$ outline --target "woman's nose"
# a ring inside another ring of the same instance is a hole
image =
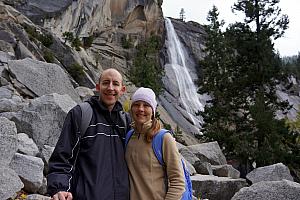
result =
[[[138,110],[143,111],[144,110],[144,106],[143,105],[139,105],[138,108]]]

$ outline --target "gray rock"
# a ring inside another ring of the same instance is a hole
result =
[[[0,51],[6,52],[10,52],[8,53],[12,55],[10,56],[14,56],[14,51],[13,46],[9,43],[5,41],[1,40],[0,41]],[[1,61],[2,61],[1,57],[0,60]],[[1,39],[1,34],[0,37]]]
[[[76,87],[75,89],[79,95],[82,101],[84,101],[88,99],[90,97],[94,95],[94,93],[92,89],[86,87],[78,86],[80,87]]]
[[[184,116],[187,116],[180,111],[185,111],[177,105],[180,103],[167,91],[164,91],[164,93],[160,95],[159,96],[158,98],[160,103],[168,113],[172,113],[172,118],[184,132],[190,135],[197,134],[199,133],[199,128],[195,126]]]
[[[13,34],[5,30],[0,30],[0,36],[1,40],[6,42],[12,45],[13,47],[16,43],[16,40]]]
[[[199,160],[194,163],[195,170],[196,170],[198,174],[207,175],[213,175],[212,167],[210,163],[206,162],[203,162]]]
[[[191,145],[187,147],[191,152],[197,156],[200,160],[204,162],[208,162],[212,164],[213,165],[220,165],[227,164],[227,163],[226,159],[219,146],[217,142],[215,141],[216,142],[203,143],[201,144]]]
[[[1,166],[8,166],[15,153],[17,150],[17,129],[15,123],[11,121],[6,118],[2,117],[0,117],[0,160]]]
[[[45,144],[46,144],[54,147],[57,141],[66,116],[69,110],[77,104],[67,95],[58,95],[60,94],[55,94],[44,95],[40,97],[35,99],[27,106],[17,115],[13,118],[17,126],[19,131],[28,134],[41,150]]]
[[[220,177],[208,175],[195,175],[191,177],[194,192],[194,196],[195,196],[202,199],[206,198],[210,200],[230,200],[234,195],[237,192],[242,188],[247,186],[246,180],[244,179],[233,179],[226,177]]]
[[[29,192],[34,193],[38,191],[42,185],[43,181],[43,171],[44,165],[42,159],[36,157],[24,155],[17,153],[16,153],[12,160],[10,164],[10,168],[11,168],[16,171],[16,172],[19,176],[24,184],[24,189]]]
[[[36,58],[26,46],[20,41],[19,42],[18,40],[17,45],[15,49],[16,55],[18,59],[30,58],[36,60],[37,60]]]
[[[47,63],[27,58],[23,60],[12,60],[8,62],[8,67],[10,72],[15,76],[18,81],[24,85],[31,91],[38,96],[42,96],[42,95],[54,93],[62,94],[66,94],[70,95],[75,102],[80,102],[80,98],[73,87],[66,73],[62,70],[60,66],[51,63]]]
[[[51,198],[49,197],[38,194],[31,194],[27,196],[26,200],[51,200]]]
[[[187,160],[190,164],[194,165],[195,162],[199,160],[199,158],[186,147],[183,147],[178,149],[180,154],[186,159],[184,160]]]
[[[252,183],[256,183],[262,181],[279,181],[284,179],[288,180],[293,181],[293,177],[292,177],[288,168],[288,167],[281,163],[276,163],[278,164],[268,165],[270,166],[260,167],[255,169],[246,175],[246,178],[252,182]]]
[[[284,180],[280,181],[262,181],[254,184],[249,187],[247,187],[243,188],[239,191],[233,196],[232,200],[299,200],[300,198],[300,184],[298,183],[287,180]]]
[[[20,191],[23,187],[24,186],[22,182],[16,172],[8,167],[0,166],[0,199],[3,200],[11,198],[15,196],[16,196],[16,192]]]
[[[39,194],[46,194],[47,192],[47,180],[45,176],[43,179],[42,186],[39,188],[38,193]]]
[[[49,160],[53,152],[55,147],[52,147],[48,145],[44,145],[41,152],[41,156],[44,162],[44,174],[48,174],[48,172]]]
[[[190,175],[193,175],[197,173],[193,165],[186,160],[183,156],[181,156],[184,161],[185,165],[186,165],[186,169],[187,169]]]
[[[234,166],[230,165],[226,164],[227,165],[212,165],[213,175],[223,177],[240,178],[240,172],[234,168],[232,167]]]
[[[29,138],[27,134],[23,133],[20,133],[17,135],[18,139],[18,152],[27,155],[32,156],[36,156],[39,152],[37,145],[34,142],[31,138]]]
[[[1,87],[0,88],[0,99],[5,99],[3,98],[7,99],[11,99],[13,95],[13,91],[8,88],[9,87],[3,86]]]
[[[4,68],[3,65],[8,63],[8,59],[9,60],[13,59],[13,54],[12,56],[10,52],[2,51],[0,49],[0,64],[1,62],[0,69],[0,75],[1,75]]]
[[[95,87],[95,85],[94,81],[90,78],[89,74],[93,74],[93,71],[89,73],[85,72],[85,68],[80,56],[80,55],[77,51],[62,43],[60,39],[55,37],[53,37],[53,43],[50,48],[55,53],[55,57],[57,58],[67,71],[69,71],[73,70],[74,63],[75,64],[77,64],[81,66],[84,70],[84,75],[81,76],[76,80],[77,82],[70,77],[70,79],[74,87],[78,87],[79,85],[84,86],[91,88]],[[97,81],[98,79],[99,75],[98,77],[97,75]]]
[[[24,105],[25,104],[20,103],[16,103],[13,99],[0,99],[0,112],[16,112],[22,109]]]

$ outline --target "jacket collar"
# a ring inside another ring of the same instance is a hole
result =
[[[91,104],[92,105],[98,108],[103,111],[109,112],[108,108],[99,100],[99,96],[92,96],[89,100],[89,101]],[[116,111],[118,112],[122,110],[123,110],[122,104],[118,101],[117,101],[114,106],[112,110],[112,112],[116,112]]]

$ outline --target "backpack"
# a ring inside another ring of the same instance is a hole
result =
[[[77,124],[80,124],[80,131],[82,137],[85,133],[89,125],[92,118],[93,111],[92,108],[88,102],[84,102],[79,104],[80,107],[82,112],[81,119],[80,123]],[[126,134],[127,130],[127,122],[126,113],[123,111],[118,112],[120,113],[121,118],[124,123],[125,131]]]
[[[156,157],[161,165],[164,166],[165,166],[165,164],[163,160],[162,148],[163,140],[164,135],[170,131],[165,129],[161,129],[154,137],[152,141],[152,148]],[[181,159],[181,163],[183,167],[183,169],[185,180],[185,191],[182,196],[181,200],[192,200],[192,183],[191,181],[189,172],[187,168],[183,159],[182,157]],[[134,130],[132,129],[126,134],[125,143],[125,148],[134,132]]]

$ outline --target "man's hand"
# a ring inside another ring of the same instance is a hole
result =
[[[69,192],[68,192],[61,191],[57,193],[53,196],[51,200],[73,200],[72,194]]]

